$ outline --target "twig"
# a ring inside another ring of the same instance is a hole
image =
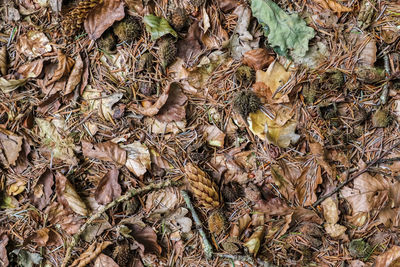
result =
[[[187,192],[181,189],[181,193],[185,201],[187,206],[191,213],[194,221],[199,232],[201,236],[205,255],[207,259],[211,259],[213,254],[213,250],[211,245],[207,238],[207,237],[203,229],[202,224],[192,204],[189,196]]]
[[[133,189],[103,207],[95,213],[89,218],[87,220],[80,228],[78,232],[73,236],[71,241],[68,246],[63,262],[61,266],[66,267],[70,259],[72,250],[78,241],[80,236],[93,221],[97,219],[105,212],[111,208],[122,202],[126,201],[137,195],[140,195],[154,190],[158,190],[166,187],[173,186],[179,186],[180,182],[168,180],[166,182],[155,184],[150,184],[146,186],[139,189]]]
[[[381,161],[383,157],[385,157],[389,152],[395,148],[400,145],[400,141],[399,141],[379,156],[367,164],[367,166],[363,169],[357,172],[352,176],[335,188],[334,190],[327,194],[322,197],[313,204],[312,207],[315,208],[319,205],[325,200],[341,190],[343,187],[356,178],[366,172],[373,166]]]
[[[387,54],[388,53],[384,53],[384,65],[386,73],[386,81],[383,87],[383,89],[382,93],[380,97],[381,104],[384,105],[387,103],[388,98],[389,86],[389,82],[388,81],[390,74],[391,76],[389,62],[389,58]]]

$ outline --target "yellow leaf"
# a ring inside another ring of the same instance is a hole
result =
[[[279,62],[275,61],[268,67],[267,71],[258,70],[256,73],[256,82],[261,82],[265,84],[269,89],[272,94],[272,95],[282,86],[289,80],[291,73],[291,72],[286,71],[286,70]],[[274,99],[278,99],[282,97],[281,93],[277,93],[274,98]],[[268,98],[267,96],[262,96],[260,97],[264,97]]]

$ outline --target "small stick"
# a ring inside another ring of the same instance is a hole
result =
[[[386,73],[386,81],[383,87],[383,89],[382,93],[380,97],[381,104],[384,105],[386,104],[388,99],[389,85],[388,79],[391,74],[389,63],[389,58],[386,51],[386,53],[384,53],[384,65]]]
[[[180,182],[168,180],[162,183],[154,184],[150,184],[144,187],[137,189],[133,189],[127,192],[123,195],[103,207],[95,213],[91,215],[91,217],[87,219],[87,221],[82,225],[77,233],[73,235],[73,237],[67,248],[67,250],[63,262],[61,266],[63,267],[67,266],[71,256],[72,250],[79,240],[80,235],[82,234],[91,223],[97,219],[105,212],[111,208],[122,202],[126,201],[137,195],[140,195],[154,190],[158,190],[166,187],[173,186],[179,186]]]
[[[207,259],[211,259],[213,254],[213,249],[209,241],[208,240],[206,235],[202,227],[202,224],[192,204],[189,196],[187,192],[181,189],[181,193],[185,201],[187,206],[191,213],[194,221],[199,232],[201,236],[205,255]]]
[[[365,168],[357,172],[352,176],[335,188],[334,190],[322,197],[311,206],[315,208],[319,205],[325,200],[341,190],[343,187],[356,178],[366,172],[373,166],[381,161],[383,157],[385,157],[389,152],[395,148],[400,145],[400,140],[387,150],[381,155],[377,157],[369,163],[368,164]]]

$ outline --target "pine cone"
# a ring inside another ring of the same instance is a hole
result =
[[[159,48],[158,52],[161,62],[161,64],[164,69],[169,65],[175,61],[176,57],[177,49],[172,39],[171,38],[167,38],[167,39],[162,40],[159,46]]]
[[[8,60],[7,51],[6,46],[4,46],[0,48],[0,74],[4,76],[5,75],[7,74]]]
[[[73,34],[82,27],[84,21],[92,10],[99,5],[103,3],[103,0],[82,0],[75,8],[68,13],[66,17],[62,23],[62,26],[66,34],[69,36]]]
[[[185,171],[190,184],[191,191],[199,202],[206,208],[210,209],[219,207],[220,205],[218,190],[218,188],[214,181],[211,180],[206,173],[196,166],[190,163],[185,166]]]

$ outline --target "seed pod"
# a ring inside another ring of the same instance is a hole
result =
[[[99,5],[103,3],[103,0],[82,0],[73,10],[69,12],[62,22],[62,26],[65,32],[68,36],[72,35],[82,27],[84,21],[88,16],[91,11]]]
[[[118,265],[121,266],[128,266],[128,264],[130,261],[130,248],[128,242],[123,242],[121,243],[116,245],[116,246],[113,251],[113,257]]]
[[[241,91],[235,98],[234,102],[234,106],[237,111],[244,117],[242,118],[247,118],[249,114],[249,113],[258,111],[261,105],[261,103],[260,99],[256,96],[254,92],[250,91]]]
[[[193,164],[189,163],[185,167],[185,172],[190,185],[190,189],[196,198],[200,203],[202,205],[206,208],[210,209],[219,207],[220,203],[217,185],[211,179],[206,173]]]
[[[113,35],[110,31],[106,31],[106,32],[102,34],[102,35],[98,40],[97,42],[100,49],[104,50],[106,52],[110,53],[115,52],[116,48],[116,41]]]
[[[8,62],[8,58],[6,46],[4,46],[0,48],[0,72],[3,76],[7,74]]]
[[[180,31],[187,25],[187,15],[185,10],[181,8],[177,8],[173,10],[172,11],[169,16],[169,21],[172,26],[175,30]]]
[[[139,38],[142,32],[142,26],[138,20],[130,16],[129,16],[121,21],[117,22],[113,25],[113,30],[114,34],[118,37],[119,41],[122,42],[126,41],[129,42]]]
[[[237,81],[245,85],[251,84],[254,80],[255,77],[254,72],[250,67],[243,65],[244,66],[240,66],[236,71],[235,74]]]
[[[218,235],[222,233],[226,230],[226,219],[224,215],[221,210],[214,210],[210,215],[208,219],[208,227],[210,232],[216,235]]]
[[[177,49],[172,39],[170,38],[166,38],[168,39],[163,39],[160,43],[158,53],[159,56],[161,61],[161,64],[164,69],[169,65],[175,61],[176,57]]]

